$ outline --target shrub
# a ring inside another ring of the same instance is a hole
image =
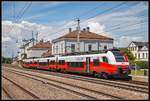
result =
[[[136,61],[133,63],[135,63],[143,69],[148,69],[149,68],[149,64],[148,61]]]

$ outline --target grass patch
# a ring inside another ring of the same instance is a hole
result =
[[[144,70],[131,70],[131,75],[135,75],[144,76]]]

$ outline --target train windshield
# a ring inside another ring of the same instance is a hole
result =
[[[118,62],[125,62],[125,59],[123,55],[118,51],[114,51],[112,52],[114,55],[117,63]]]

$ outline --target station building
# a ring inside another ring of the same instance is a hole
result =
[[[76,52],[80,52],[95,51],[106,49],[112,49],[113,47],[113,43],[114,39],[106,36],[101,35],[91,32],[90,33],[90,28],[88,27],[80,31],[79,38],[80,40],[79,41],[80,45],[79,43],[79,48],[78,50],[77,40],[78,30],[71,31],[73,30],[70,28],[69,27],[69,32],[65,35],[53,40],[52,41],[52,55],[65,54]]]

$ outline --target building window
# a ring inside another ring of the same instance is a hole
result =
[[[144,52],[143,54],[143,59],[144,57]]]
[[[58,54],[58,46],[56,46],[56,54]]]
[[[75,44],[71,44],[71,52],[75,52]]]
[[[135,52],[135,58],[137,58],[137,54]]]
[[[146,58],[148,58],[148,53],[146,53]]]
[[[105,44],[104,49],[107,49],[107,46]]]
[[[140,53],[138,53],[138,59],[140,59]]]
[[[137,48],[135,46],[135,52]]]
[[[88,45],[88,51],[91,51],[92,49],[92,45]]]
[[[55,47],[53,45],[53,53],[55,53]]]
[[[63,53],[63,44],[61,44],[61,53]]]

